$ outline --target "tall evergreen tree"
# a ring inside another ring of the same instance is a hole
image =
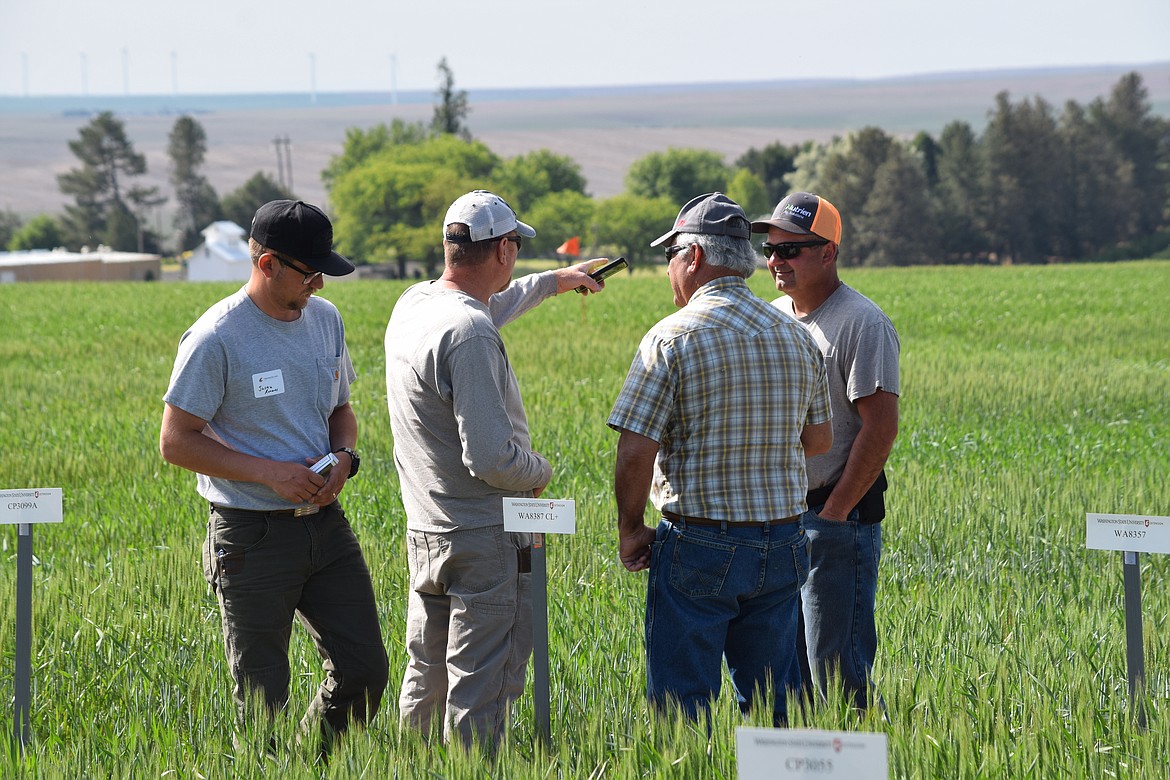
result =
[[[1139,74],[1132,72],[1122,77],[1114,87],[1107,101],[1099,98],[1090,105],[1089,113],[1093,123],[1099,127],[1101,140],[1114,152],[1121,163],[1120,175],[1129,175],[1131,186],[1122,191],[1116,191],[1110,194],[1124,201],[1129,215],[1129,222],[1121,239],[1128,240],[1149,234],[1165,224],[1166,210],[1170,203],[1170,120],[1153,116],[1147,90]]]
[[[1036,262],[1052,257],[1069,257],[1073,249],[1067,245],[1067,236],[1062,235],[1060,214],[1070,197],[1067,155],[1049,104],[1039,97],[1012,104],[1006,91],[997,95],[996,104],[983,138],[986,154],[986,183],[989,202],[994,204],[994,213],[989,216],[989,230],[994,248],[1001,260],[1009,258],[1015,261]]]
[[[432,121],[432,130],[440,134],[454,135],[466,140],[471,140],[471,134],[466,124],[466,119],[470,110],[466,90],[455,90],[454,75],[444,56],[438,66],[440,85],[435,94],[436,100]]]
[[[989,249],[986,235],[985,202],[983,187],[985,165],[979,138],[967,122],[954,121],[945,126],[939,137],[936,159],[938,181],[934,188],[935,212],[939,227],[940,255],[939,262],[969,262],[986,256]]]
[[[221,210],[218,197],[208,180],[200,173],[206,152],[206,135],[202,125],[190,116],[181,116],[175,123],[170,134],[168,150],[172,165],[171,182],[175,190],[176,207],[175,224],[180,233],[179,245],[182,250],[192,249],[199,244],[201,231],[211,222],[221,218]]]
[[[151,249],[158,241],[144,227],[145,210],[164,202],[156,188],[135,186],[134,179],[146,172],[145,156],[136,152],[126,135],[124,125],[112,112],[106,111],[99,114],[79,131],[79,139],[69,142],[69,148],[81,162],[81,166],[58,176],[58,185],[62,193],[74,197],[75,203],[66,206],[63,221],[68,241],[74,246],[104,244],[119,250]]]

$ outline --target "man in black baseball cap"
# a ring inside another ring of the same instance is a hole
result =
[[[258,209],[253,218],[250,235],[260,246],[276,251],[308,265],[316,271],[331,276],[342,276],[353,272],[355,267],[347,258],[332,250],[333,238],[332,224],[326,215],[316,206],[299,201],[285,200],[275,200],[265,204]]]
[[[353,272],[353,264],[332,250],[332,226],[320,209],[300,201],[279,200],[259,208],[250,229],[251,275],[243,288],[213,306],[182,335],[165,401],[159,444],[164,460],[198,474],[198,491],[209,510],[203,572],[219,602],[228,666],[234,679],[238,721],[243,726],[252,696],[261,698],[273,719],[286,707],[290,693],[289,643],[294,617],[306,626],[325,662],[325,674],[301,724],[318,732],[323,752],[350,724],[365,724],[377,713],[388,678],[388,664],[369,570],[338,496],[359,470],[356,417],[350,403],[350,383],[357,378],[345,340],[342,317],[332,302],[313,294],[323,287],[322,274],[337,276]],[[237,733],[237,748],[245,737],[265,730],[244,728]]]

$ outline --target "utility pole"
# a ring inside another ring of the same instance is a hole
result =
[[[293,185],[292,177],[291,144],[289,137],[286,135],[282,137],[278,136],[272,140],[276,151],[278,168],[278,181],[282,188],[291,193]]]

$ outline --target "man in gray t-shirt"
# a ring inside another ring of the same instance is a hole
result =
[[[876,654],[877,638],[874,615],[886,481],[883,468],[898,432],[899,340],[891,321],[874,303],[838,279],[837,260],[841,237],[840,215],[829,201],[812,193],[795,192],[782,199],[769,219],[753,223],[753,232],[768,234],[763,249],[778,290],[787,295],[775,301],[777,308],[806,325],[825,356],[833,417],[833,445],[828,453],[807,459],[808,508],[802,520],[810,542],[810,571],[801,593],[803,629],[798,635],[808,647],[800,654],[806,694],[814,681],[823,689],[829,677],[838,674],[855,705],[863,710],[868,704],[870,671]]]
[[[197,473],[198,491],[211,507],[203,553],[204,575],[219,600],[226,651],[241,723],[250,697],[259,695],[273,717],[287,704],[290,679],[288,648],[294,615],[307,627],[325,661],[326,675],[301,725],[320,730],[322,751],[352,722],[365,723],[376,714],[389,672],[368,568],[337,496],[358,469],[356,418],[349,402],[349,387],[355,378],[338,309],[315,294],[323,288],[323,275],[340,276],[355,270],[349,261],[332,250],[332,226],[322,211],[306,203],[283,200],[267,203],[257,211],[250,230],[251,274],[244,288],[209,308],[181,338],[165,402],[159,447],[165,460]],[[309,467],[323,458],[337,460],[324,474]]]

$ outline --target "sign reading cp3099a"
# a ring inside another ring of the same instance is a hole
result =
[[[1086,546],[1091,549],[1095,549],[1142,553],[1170,553],[1170,517],[1144,515],[1098,514],[1086,514],[1087,522],[1087,537]]]
[[[0,490],[0,524],[61,523],[63,518],[62,492],[60,488],[29,488],[21,489]]]

